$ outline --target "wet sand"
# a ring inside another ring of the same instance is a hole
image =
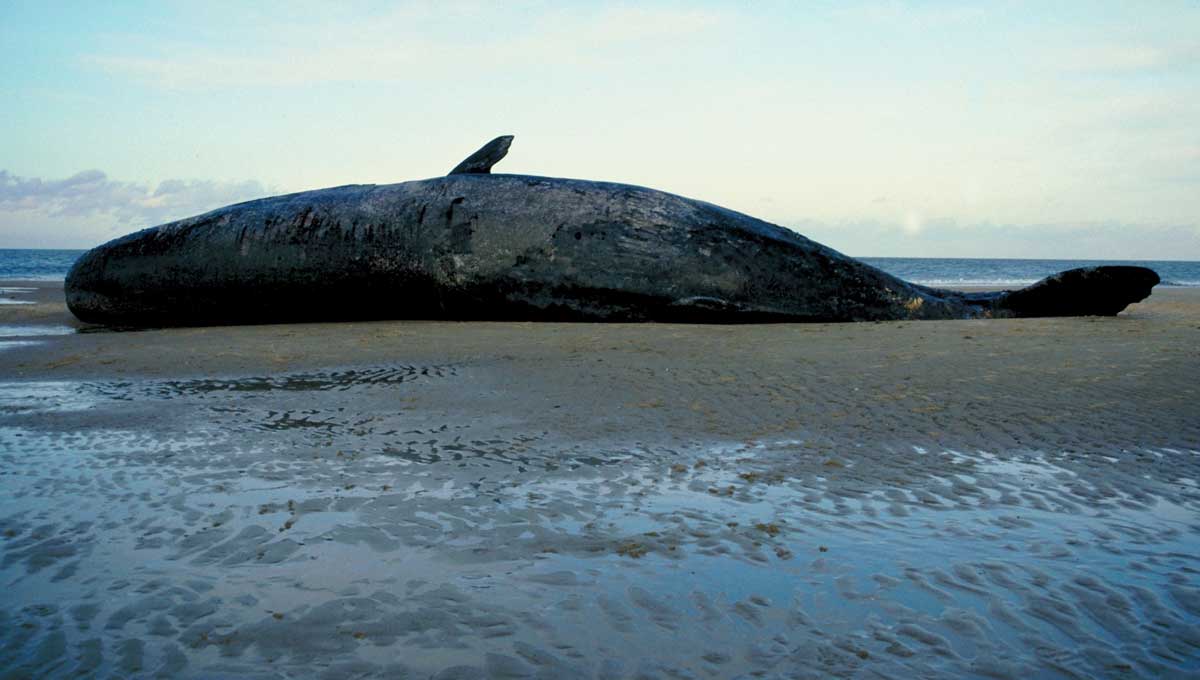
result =
[[[57,283],[3,281],[1,297],[35,304],[0,304],[0,638],[0,677],[697,677],[1193,677],[1200,664],[1200,290],[1161,289],[1117,318],[730,326],[387,322],[76,333]]]

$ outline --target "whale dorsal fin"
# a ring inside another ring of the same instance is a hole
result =
[[[450,171],[449,175],[462,174],[489,174],[492,166],[497,163],[506,156],[514,136],[510,135],[504,135],[494,139],[469,156]]]

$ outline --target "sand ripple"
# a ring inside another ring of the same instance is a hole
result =
[[[1002,422],[931,445],[929,436],[864,444],[821,428],[791,427],[789,435],[733,440],[597,427],[584,439],[573,424],[505,409],[456,411],[437,395],[459,390],[502,390],[468,365],[378,367],[244,379],[0,384],[0,574],[7,591],[0,609],[0,664],[7,677],[664,677],[1184,677],[1200,672],[1200,451],[1187,447],[1115,445],[1055,428]]]

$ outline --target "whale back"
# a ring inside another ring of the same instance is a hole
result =
[[[960,308],[781,227],[701,201],[632,185],[518,175],[461,174],[387,185],[349,185],[246,202],[138,232],[98,247],[84,256],[68,276],[68,304],[81,320],[161,325],[351,318],[517,318],[637,320],[703,317],[710,320],[892,318],[897,304],[912,316],[951,317],[964,315]]]

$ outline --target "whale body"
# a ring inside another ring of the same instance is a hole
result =
[[[1114,314],[1149,295],[1159,278],[1152,270],[1136,267],[1099,267],[1066,271],[1023,290],[968,294],[911,284],[779,226],[713,204],[642,187],[606,182],[490,173],[491,165],[506,153],[512,137],[495,139],[445,177],[383,185],[350,185],[254,200],[133,233],[90,250],[77,261],[65,281],[67,305],[81,321],[118,326],[165,326],[364,319],[450,319],[733,322],[778,321],[838,321]]]

